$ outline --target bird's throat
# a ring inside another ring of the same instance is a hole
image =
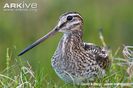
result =
[[[68,35],[68,33],[63,35],[63,39],[62,37],[60,44],[61,47],[60,48],[62,51],[62,53],[70,52],[74,52],[72,51],[78,49],[81,47],[82,43],[82,36],[81,38],[82,34],[79,32],[72,32],[74,33],[69,33]]]

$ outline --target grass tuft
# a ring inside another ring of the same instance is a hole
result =
[[[46,76],[51,74],[44,75],[45,70],[42,68],[38,70],[41,70],[36,72],[34,71],[33,71],[32,67],[29,62],[18,57],[14,58],[14,56],[9,48],[7,48],[6,59],[6,69],[1,72],[0,73],[0,88],[77,88],[96,87],[117,87],[115,88],[124,87],[129,87],[133,86],[133,50],[133,46],[124,46],[122,50],[123,57],[116,57],[118,53],[121,49],[121,47],[119,47],[113,55],[111,51],[110,55],[112,62],[112,64],[110,68],[107,72],[106,76],[101,79],[97,79],[94,83],[86,83],[79,86],[78,86],[71,84],[61,83],[51,80],[51,81],[46,79],[50,79]],[[104,41],[104,38],[101,37],[103,44],[107,45],[106,44]],[[15,61],[14,62],[12,65],[11,61]],[[99,35],[102,36],[102,34]],[[60,80],[59,78],[58,80]]]

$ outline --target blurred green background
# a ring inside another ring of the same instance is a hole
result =
[[[65,12],[71,11],[75,11],[79,12],[82,16],[84,20],[84,33],[83,40],[87,42],[92,42],[97,44],[98,45],[102,45],[99,36],[98,32],[99,28],[103,28],[103,35],[108,46],[110,46],[113,51],[115,51],[118,47],[123,45],[124,44],[129,45],[133,45],[133,0],[28,0],[31,2],[36,2],[38,5],[37,11],[3,11],[3,5],[6,1],[2,0],[0,2],[0,71],[1,71],[5,68],[6,62],[6,49],[9,48],[11,53],[15,53],[15,58],[12,58],[12,63],[16,57],[17,59],[17,54],[26,47],[33,42],[47,33],[57,24],[59,16]],[[44,69],[44,73],[50,78],[54,80],[59,80],[51,66],[51,58],[53,54],[62,35],[62,33],[58,33],[58,34],[54,36],[55,37],[49,39],[35,48],[31,50],[22,56],[21,58],[24,59],[28,60],[31,65],[36,73],[39,69],[43,68]]]

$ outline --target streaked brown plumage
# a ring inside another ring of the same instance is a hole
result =
[[[105,74],[106,69],[109,65],[110,62],[108,56],[108,49],[107,51],[105,47],[102,48],[93,44],[83,42],[82,38],[83,34],[83,30],[82,28],[83,24],[83,20],[79,13],[75,12],[70,12],[63,14],[59,19],[59,21],[56,27],[49,33],[40,39],[24,50],[19,54],[19,56],[23,54],[40,43],[45,40],[50,36],[54,35],[57,32],[63,32],[64,34],[60,41],[56,50],[52,58],[51,62],[52,66],[59,77],[66,82],[71,83],[80,84],[84,82],[87,82],[94,81],[95,78],[104,76]]]

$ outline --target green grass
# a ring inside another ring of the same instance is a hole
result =
[[[133,64],[133,50],[132,52],[133,46],[123,46],[123,50],[122,48],[118,48],[114,54],[114,56],[111,51],[110,49],[110,56],[112,63],[110,67],[107,72],[106,76],[101,79],[97,79],[94,83],[86,83],[79,86],[72,84],[67,84],[63,82],[61,83],[57,81],[53,81],[50,77],[50,74],[45,75],[45,70],[43,70],[43,67],[41,67],[37,70],[39,71],[33,71],[32,67],[28,61],[19,57],[14,58],[12,51],[9,51],[9,48],[7,48],[6,59],[6,68],[1,72],[0,73],[0,88],[78,88],[76,87],[80,88],[97,87],[103,87],[120,88],[124,86],[125,87],[130,88],[133,84],[130,83],[133,82]],[[104,46],[106,46],[106,44],[104,41],[104,39],[101,33],[100,34],[100,38]],[[118,57],[117,54],[121,51],[124,57],[122,58]],[[11,63],[12,59],[14,63],[12,65]],[[59,77],[58,80],[61,80]]]

